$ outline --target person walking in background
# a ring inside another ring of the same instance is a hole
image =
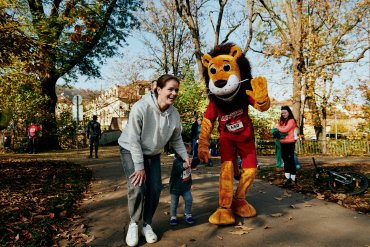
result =
[[[28,142],[28,146],[29,154],[33,153],[34,154],[36,153],[37,149],[38,139],[39,133],[41,129],[39,125],[36,124],[34,120],[32,120],[29,127],[28,126],[27,132]]]
[[[174,226],[178,224],[177,215],[177,209],[179,201],[180,196],[182,196],[184,200],[185,204],[184,215],[185,221],[189,224],[195,224],[191,214],[192,200],[191,187],[192,183],[191,172],[191,167],[179,156],[175,153],[175,158],[173,162],[169,184],[170,184],[170,193],[171,197],[170,212],[171,216],[170,221],[170,225]],[[188,153],[190,153],[191,149],[190,145],[186,146]]]
[[[157,236],[153,230],[152,226],[152,219],[158,205],[162,186],[160,159],[160,153],[169,140],[174,150],[181,158],[185,163],[184,167],[190,167],[190,160],[181,136],[182,128],[178,111],[173,105],[178,95],[180,82],[178,78],[171,75],[166,74],[159,77],[156,82],[154,90],[145,95],[142,99],[135,103],[131,109],[127,126],[123,131],[118,141],[120,148],[120,152],[123,169],[128,182],[128,205],[130,221],[126,237],[126,242],[128,246],[136,246],[138,242],[139,223],[142,222],[142,233],[145,237],[147,243],[153,243],[157,241]]]
[[[281,147],[281,153],[284,164],[284,168],[285,174],[286,179],[285,186],[289,186],[293,183],[296,184],[296,167],[294,158],[295,144],[295,140],[294,133],[297,126],[296,121],[291,110],[288,106],[281,106],[281,116],[277,126],[278,131],[282,133],[286,133],[286,136],[280,139]]]
[[[99,141],[101,137],[101,128],[100,124],[97,120],[97,116],[95,115],[93,115],[93,119],[90,121],[89,122],[87,126],[87,137],[89,140],[90,149],[90,153],[89,158],[92,158],[92,156],[94,145],[95,147],[95,158],[98,158],[98,153]]]

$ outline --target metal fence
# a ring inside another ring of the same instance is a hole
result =
[[[359,156],[366,155],[370,155],[370,142],[366,140],[326,140],[326,155],[345,156],[352,155]],[[324,142],[319,140],[319,141],[306,141],[299,140],[296,144],[296,148],[295,150],[297,154],[307,155],[312,154],[323,154],[323,146]],[[275,141],[271,140],[257,140],[256,143],[257,149],[257,153],[261,155],[271,154],[275,154]]]
[[[369,155],[370,153],[369,145],[369,141],[365,140],[326,140],[326,154],[331,155],[338,155],[342,156],[355,155]],[[323,147],[324,143],[323,141],[298,141],[296,145],[296,149],[297,153],[302,154],[322,154]]]

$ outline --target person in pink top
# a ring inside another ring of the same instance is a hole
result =
[[[278,130],[283,133],[288,133],[285,137],[280,140],[282,157],[284,164],[285,176],[287,179],[285,183],[285,187],[291,185],[292,183],[296,184],[296,168],[294,159],[295,143],[295,136],[294,132],[297,125],[296,121],[291,110],[288,106],[281,106],[281,116],[277,126]]]
[[[35,123],[35,121],[31,120],[30,125],[27,130],[28,142],[29,155],[30,154],[35,154],[37,150],[37,140],[39,133],[41,130],[40,126]]]

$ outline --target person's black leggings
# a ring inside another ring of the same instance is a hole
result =
[[[284,162],[284,167],[285,173],[289,173],[293,175],[297,174],[296,173],[296,168],[294,159],[295,143],[295,142],[291,143],[281,143],[281,148],[282,158]]]

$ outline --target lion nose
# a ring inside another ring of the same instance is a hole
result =
[[[227,81],[225,80],[219,80],[215,82],[214,85],[219,88],[220,88],[224,87],[227,83]]]

